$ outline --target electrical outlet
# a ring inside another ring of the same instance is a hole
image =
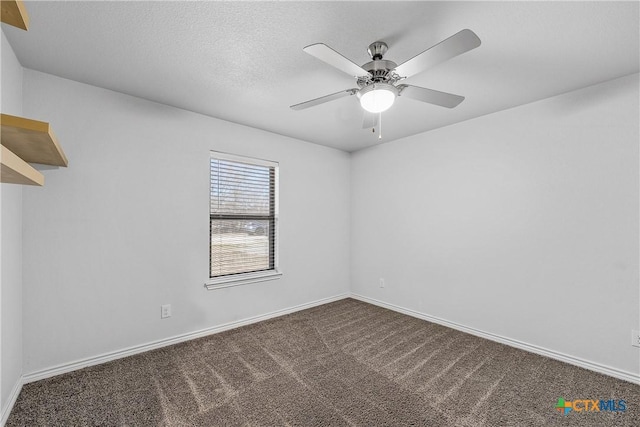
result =
[[[161,318],[166,318],[171,317],[171,304],[161,305]]]
[[[380,278],[379,280],[379,284],[380,288],[384,288],[385,286],[385,280],[384,278]]]
[[[632,346],[639,347],[640,349],[640,331],[638,330],[632,330]]]

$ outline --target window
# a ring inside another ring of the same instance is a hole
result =
[[[273,279],[280,275],[277,267],[278,173],[278,163],[215,152],[211,152],[210,165],[210,279],[207,285],[208,289]]]

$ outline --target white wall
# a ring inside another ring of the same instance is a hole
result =
[[[0,291],[0,413],[4,414],[12,394],[22,375],[22,186],[13,184],[0,184],[0,212],[1,231],[0,256],[1,260]],[[1,112],[8,114],[22,116],[22,94],[23,70],[5,36],[3,31],[0,31],[0,48],[1,60],[0,64]]]
[[[50,121],[68,158],[69,168],[47,171],[45,187],[24,189],[24,374],[58,365],[349,292],[349,155],[344,152],[308,143],[25,69],[24,110],[30,117]],[[285,275],[278,280],[209,291],[203,286],[208,277],[209,149],[280,162],[280,266]],[[173,314],[169,319],[160,320],[160,304],[172,304]]]
[[[46,187],[23,189],[24,370],[26,374],[58,365],[343,293],[351,287],[353,292],[482,330],[637,374],[639,352],[630,345],[630,330],[639,326],[638,257],[638,74],[355,153],[349,154],[25,69],[24,114],[51,122],[69,159],[69,168],[46,171]],[[208,266],[208,153],[211,149],[281,162],[281,267],[285,274],[280,280],[212,291],[203,288]],[[174,317],[160,321],[159,306],[171,302]],[[386,278],[387,288],[378,288],[378,277]]]
[[[352,292],[483,331],[541,347],[637,375],[639,371],[640,349],[630,346],[631,331],[640,325],[638,274],[639,135],[638,74],[357,152],[352,157]],[[386,288],[379,288],[379,277],[386,278]]]

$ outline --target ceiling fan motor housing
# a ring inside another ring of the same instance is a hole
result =
[[[370,73],[372,77],[365,79],[359,79],[358,83],[361,88],[373,82],[389,82],[395,78],[394,74],[390,72],[398,65],[392,61],[379,59],[372,61],[363,65],[362,68]]]

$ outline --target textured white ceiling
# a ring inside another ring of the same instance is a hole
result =
[[[355,97],[349,97],[303,111],[292,111],[290,105],[356,86],[353,79],[301,51],[305,45],[323,42],[359,64],[368,63],[367,46],[378,39],[390,45],[385,58],[400,63],[466,27],[476,32],[483,44],[478,48],[408,79],[407,83],[466,96],[464,103],[452,110],[401,98],[383,117],[383,143],[640,71],[639,70],[639,2],[124,2],[27,1],[32,26],[27,33],[3,24],[3,29],[23,66],[36,70],[312,142],[351,151],[380,143],[374,134],[362,128],[362,111]]]

